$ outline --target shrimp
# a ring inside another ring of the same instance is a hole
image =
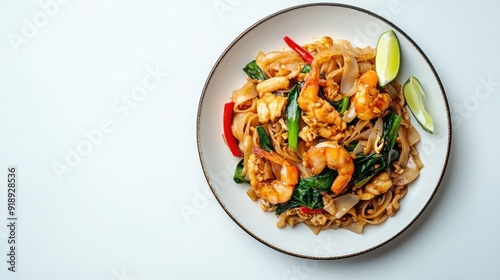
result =
[[[365,187],[366,191],[375,195],[379,195],[385,193],[391,188],[393,184],[391,179],[388,173],[384,171],[375,176]]]
[[[328,142],[322,142],[312,147],[304,154],[303,163],[305,167],[310,167],[313,174],[318,174],[326,167],[336,170],[338,174],[331,186],[331,191],[336,195],[342,192],[348,184],[351,179],[354,172],[354,165],[352,156],[344,148],[334,141],[330,141]]]
[[[369,183],[362,188],[358,189],[357,193],[358,197],[362,200],[372,200],[375,196],[383,194],[387,192],[393,185],[391,178],[387,172],[383,171],[371,179]]]
[[[360,120],[370,120],[381,115],[387,110],[393,100],[388,93],[380,93],[377,88],[378,78],[377,74],[374,70],[369,70],[359,77],[357,83],[357,91],[351,98],[351,102],[355,109],[357,116]]]
[[[250,180],[250,184],[255,193],[261,198],[272,204],[275,204],[287,202],[292,196],[295,186],[298,182],[299,178],[298,169],[275,152],[268,152],[258,147],[254,147],[253,152],[250,156],[248,162],[248,172]],[[267,177],[265,168],[266,160],[281,166],[280,177],[279,179],[274,179]]]
[[[320,79],[319,82],[320,86],[322,86],[324,91],[324,95],[327,100],[334,101],[338,101],[342,100],[343,96],[340,92],[340,88],[338,84],[332,79]]]
[[[330,57],[324,56],[324,57],[316,57],[311,66],[311,69],[306,79],[298,98],[298,104],[304,113],[304,120],[310,128],[321,127],[318,131],[319,135],[322,137],[330,139],[334,138],[338,133],[346,129],[346,123],[343,121],[341,116],[330,103],[318,95],[319,90],[320,64]]]

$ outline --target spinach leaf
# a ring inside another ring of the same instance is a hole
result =
[[[256,129],[258,134],[260,146],[262,149],[268,152],[269,152],[274,149],[268,134],[267,133],[265,129],[261,126],[257,126]]]
[[[302,178],[299,180],[299,184],[318,189],[322,191],[328,191],[330,188],[332,184],[334,179],[337,175],[336,171],[331,169],[325,168],[320,174],[306,178]]]
[[[242,174],[243,169],[244,167],[243,162],[244,164],[244,159],[240,160],[235,169],[234,176],[233,174],[233,179],[236,183],[240,184],[245,183],[251,183],[247,180],[246,180]]]
[[[295,187],[292,197],[288,202],[282,204],[278,204],[275,212],[277,215],[282,213],[290,209],[295,208],[301,206],[305,206],[311,209],[319,209],[323,208],[324,204],[322,198],[322,193],[329,190],[333,181],[337,175],[336,171],[327,168],[320,173],[320,174],[306,178],[300,178],[298,183]]]
[[[372,153],[368,155],[359,155],[354,159],[354,163],[355,171],[353,175],[355,187],[360,187],[367,183],[374,176],[387,167],[386,163],[382,155],[376,153]]]
[[[268,79],[268,78],[259,66],[257,65],[256,60],[253,60],[244,67],[243,70],[251,79],[258,80],[264,80]]]
[[[384,119],[384,127],[383,131],[382,138],[385,144],[382,150],[382,154],[389,155],[389,152],[392,150],[396,140],[400,123],[401,121],[401,116],[393,114],[391,114]]]
[[[301,69],[301,73],[309,73],[311,69],[311,66],[308,64],[307,64]]]
[[[401,120],[401,116],[394,114],[387,115],[384,120],[384,126],[381,139],[384,141],[384,145],[380,154],[374,153],[367,155],[357,155],[354,160],[355,172],[353,175],[354,183],[356,187],[361,187],[369,181],[373,177],[386,168],[399,156],[399,151],[393,148],[397,137],[398,130]]]

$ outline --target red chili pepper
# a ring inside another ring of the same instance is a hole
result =
[[[242,156],[241,155],[241,151],[238,146],[237,140],[232,133],[231,127],[233,118],[233,114],[234,102],[229,102],[224,105],[223,120],[223,132],[224,132],[223,136],[225,139],[225,141],[229,148],[232,154],[236,157]]]
[[[303,206],[299,206],[302,213],[307,214],[323,214],[327,212],[326,210],[322,209],[313,209]]]
[[[309,52],[296,43],[291,39],[287,36],[286,37],[285,35],[284,40],[290,48],[296,52],[306,63],[311,64],[314,58]]]

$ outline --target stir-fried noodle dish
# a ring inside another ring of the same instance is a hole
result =
[[[379,85],[379,77],[375,69],[376,48],[368,46],[363,48],[355,47],[348,41],[325,36],[305,45],[268,52],[257,52],[255,59],[242,69],[249,75],[240,88],[235,90],[225,107],[224,120],[229,132],[225,129],[224,139],[234,155],[242,157],[235,169],[234,180],[248,187],[247,195],[254,201],[260,203],[261,209],[276,213],[278,229],[304,222],[316,235],[323,230],[343,228],[362,234],[365,224],[380,224],[396,213],[400,207],[400,201],[407,193],[409,184],[418,176],[423,165],[415,145],[421,138],[411,123],[400,84],[394,81],[383,86]]]

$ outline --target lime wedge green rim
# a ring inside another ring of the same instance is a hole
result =
[[[393,30],[388,30],[380,35],[376,47],[375,65],[375,69],[378,75],[379,79],[379,85],[383,87],[395,80],[399,72],[401,56],[400,49],[399,41],[396,34]]]
[[[403,92],[406,102],[412,113],[424,130],[430,133],[434,134],[434,124],[432,116],[429,113],[425,92],[419,80],[415,76],[410,76],[404,84],[403,87]]]

